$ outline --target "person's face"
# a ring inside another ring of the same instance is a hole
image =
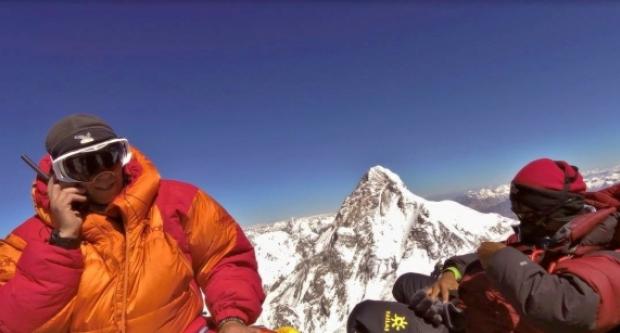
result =
[[[562,215],[562,211],[556,210],[546,214],[529,208],[515,201],[512,201],[512,207],[513,211],[518,217],[520,222],[519,229],[520,238],[522,242],[534,244],[546,238],[552,237],[563,225],[567,223],[567,217]]]
[[[547,236],[544,226],[544,222],[547,220],[545,216],[518,201],[513,199],[511,202],[511,207],[513,212],[518,218],[520,222],[519,227],[519,235],[521,242],[530,243]]]
[[[122,191],[124,185],[123,182],[123,174],[121,165],[118,163],[110,170],[103,171],[96,175],[91,181],[79,184],[85,189],[89,201],[99,205],[106,205],[112,202],[117,195]]]
[[[56,170],[64,179],[73,180],[70,182],[65,182],[67,186],[71,186],[78,187],[85,190],[89,203],[97,205],[108,205],[122,190],[124,185],[123,178],[122,162],[127,149],[125,145],[117,140],[97,144],[102,147],[95,146],[82,149],[82,151],[67,153],[66,157],[59,157],[54,163],[58,164]]]

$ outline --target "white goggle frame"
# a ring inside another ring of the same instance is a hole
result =
[[[64,167],[63,162],[70,157],[86,153],[95,152],[104,148],[111,144],[117,143],[121,143],[123,147],[123,155],[120,159],[123,167],[131,160],[132,156],[127,138],[116,138],[101,142],[96,144],[63,154],[52,160],[52,167],[56,179],[62,182],[73,183],[81,183],[85,181],[76,180],[70,177]]]

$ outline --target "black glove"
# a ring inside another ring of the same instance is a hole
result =
[[[426,321],[436,326],[440,325],[443,321],[441,315],[443,311],[443,304],[438,300],[434,301],[427,297],[425,290],[418,290],[413,296],[411,300],[410,306],[418,316],[422,318]]]
[[[376,301],[366,300],[355,306],[349,317],[347,323],[347,333],[381,333],[386,332],[386,326],[389,332],[406,333],[449,333],[448,328],[443,325],[435,326],[427,322],[422,318],[414,313],[408,305],[396,302]]]
[[[462,309],[458,308],[455,304],[458,300],[454,299],[450,302],[444,303],[438,299],[434,301],[429,298],[424,290],[420,290],[412,297],[410,306],[418,316],[422,318],[427,322],[436,327],[443,324],[451,330],[457,332],[463,329],[464,325],[464,319],[462,313]]]

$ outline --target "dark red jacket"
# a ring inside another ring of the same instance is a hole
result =
[[[584,214],[565,225],[559,232],[564,238],[560,245],[543,252],[514,243],[491,256],[486,272],[477,260],[468,266],[459,288],[459,295],[465,306],[465,315],[467,322],[467,332],[485,333],[576,332],[605,332],[620,324],[620,254],[612,251],[614,241],[613,237],[618,221],[615,216],[616,208],[604,208],[597,212]]]

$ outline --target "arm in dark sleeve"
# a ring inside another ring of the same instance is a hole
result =
[[[541,266],[533,262],[525,255],[513,248],[508,247],[499,251],[492,256],[486,270],[488,276],[498,289],[524,317],[545,331],[570,332],[587,332],[595,328],[600,299],[599,295],[583,281],[577,277],[569,274],[560,275],[547,273]]]
[[[435,280],[429,276],[417,273],[407,273],[400,276],[395,283],[393,287],[392,293],[394,297],[399,303],[408,304],[412,304],[413,297],[417,291],[424,289],[430,286]]]
[[[478,255],[475,253],[470,253],[464,255],[454,256],[446,260],[443,265],[444,269],[449,267],[453,267],[457,268],[462,276],[469,265],[474,262],[478,260]]]
[[[417,291],[428,287],[434,283],[436,280],[428,276],[416,273],[406,273],[398,278],[393,287],[392,293],[394,297],[398,302],[406,304],[411,304],[413,297]],[[446,260],[443,265],[444,269],[450,267],[454,267],[459,271],[461,276],[463,275],[468,265],[478,260],[478,257],[476,253],[467,254],[458,256],[454,256]]]

